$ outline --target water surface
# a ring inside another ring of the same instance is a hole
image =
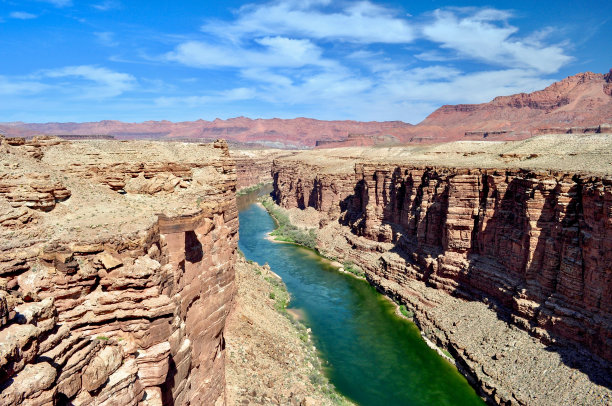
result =
[[[292,297],[290,307],[299,310],[304,317],[304,321],[312,330],[313,339],[326,366],[326,375],[342,394],[361,405],[485,405],[461,374],[451,365],[426,345],[415,325],[395,315],[395,307],[366,282],[338,272],[313,251],[291,244],[275,243],[264,238],[275,228],[274,222],[263,207],[253,203],[255,195],[240,198],[240,248],[247,258],[261,264],[268,263],[273,271],[282,277]]]

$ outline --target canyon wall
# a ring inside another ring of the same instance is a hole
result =
[[[372,244],[347,237],[356,252],[348,254],[367,270],[368,279],[403,284],[411,278],[458,296],[490,303],[504,317],[548,343],[559,342],[577,344],[612,362],[612,253],[612,180],[607,177],[597,177],[568,172],[538,171],[515,169],[468,169],[386,163],[357,163],[352,171],[344,170],[330,171],[304,160],[276,160],[273,167],[274,193],[277,202],[286,208],[312,207],[326,215],[322,223],[336,220],[349,227],[353,235],[366,237]],[[375,264],[359,261],[360,252],[379,252]],[[385,252],[399,254],[401,261],[392,260]]]
[[[231,149],[231,155],[236,164],[236,168],[237,182],[236,186],[237,190],[253,186],[264,183],[272,183],[271,172],[272,163],[274,159],[280,157],[293,155],[295,151],[286,151],[274,149],[268,150],[247,150]]]
[[[0,173],[0,394],[2,405],[225,405],[225,344],[223,332],[235,291],[234,272],[238,235],[238,216],[235,199],[236,171],[225,142],[186,148],[153,143],[134,148],[133,144],[108,141],[70,143],[51,139],[39,144],[36,159],[25,149],[26,145],[0,139],[0,151],[4,161]],[[172,166],[172,156],[183,156],[181,168]]]

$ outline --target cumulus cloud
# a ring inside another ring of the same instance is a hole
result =
[[[37,18],[37,15],[26,12],[14,11],[16,12],[11,12],[9,15],[11,18],[25,20]]]
[[[179,62],[189,66],[205,68],[226,67],[239,68],[262,67],[295,68],[307,65],[325,65],[330,63],[321,58],[322,52],[320,48],[307,39],[292,39],[278,36],[260,38],[253,41],[261,47],[244,47],[231,44],[220,45],[201,41],[189,41],[179,44],[174,51],[165,55],[166,59]]]
[[[543,73],[552,73],[557,71],[571,60],[560,45],[544,45],[536,38],[532,37],[525,39],[514,36],[518,31],[517,27],[508,24],[507,20],[512,16],[509,12],[492,9],[487,9],[472,11],[463,16],[459,10],[435,10],[433,21],[423,27],[422,32],[426,39],[440,44],[442,48],[455,51],[464,58],[479,60],[493,65],[534,69]]]
[[[277,1],[271,3],[246,5],[238,10],[237,19],[230,23],[222,21],[209,21],[202,27],[203,31],[220,36],[238,40],[246,36],[282,35],[292,37],[305,37],[326,41],[336,40],[359,43],[410,43],[415,37],[415,30],[408,21],[398,16],[396,11],[366,1],[348,2],[338,11],[326,12],[319,7],[330,5],[331,1]]]
[[[116,72],[106,68],[88,65],[83,65],[79,66],[70,66],[56,69],[40,71],[37,75],[43,78],[49,78],[56,79],[67,78],[84,80],[86,83],[81,86],[73,81],[70,84],[75,91],[78,86],[78,97],[89,98],[105,98],[117,96],[131,90],[136,86],[137,82],[135,77],[129,74]]]
[[[241,81],[248,84],[248,96],[275,106],[319,106],[319,112],[332,112],[359,119],[404,119],[416,122],[443,103],[484,103],[496,96],[540,89],[553,81],[545,76],[556,71],[571,60],[561,45],[545,44],[554,29],[550,27],[520,37],[519,29],[508,22],[513,16],[512,12],[490,8],[449,8],[414,17],[409,17],[389,8],[368,1],[339,3],[328,0],[285,0],[244,6],[237,10],[232,21],[208,21],[201,27],[205,39],[184,41],[164,56],[165,60],[174,61],[191,67],[215,70],[233,69]],[[184,99],[163,98],[157,102],[201,104],[233,101],[218,91],[207,95]],[[469,70],[461,67],[468,60],[471,66]]]

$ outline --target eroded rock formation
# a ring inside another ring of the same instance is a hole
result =
[[[0,194],[0,211],[21,210],[22,216],[0,222],[0,397],[2,405],[203,405],[224,404],[225,394],[223,329],[234,295],[234,268],[238,226],[235,198],[235,170],[225,142],[186,148],[158,143],[147,143],[143,149],[131,149],[130,145],[109,140],[41,146],[44,156],[38,160],[20,152],[24,145],[3,143],[1,172],[5,193]],[[13,187],[49,194],[54,199],[12,199]],[[162,179],[181,178],[171,186],[153,187]],[[111,175],[126,188],[119,193],[108,180]],[[141,178],[144,187],[127,187],[132,180]],[[185,165],[171,164],[174,154],[180,155]],[[29,204],[49,200],[53,205]],[[45,174],[42,180],[31,173]],[[34,221],[21,221],[24,215]]]
[[[582,358],[581,365],[589,365],[591,357],[608,366],[598,370],[592,378],[599,385],[611,385],[606,378],[612,358],[612,256],[612,178],[608,175],[595,176],[563,170],[559,161],[559,170],[531,170],[514,167],[496,168],[493,160],[481,154],[482,168],[442,166],[444,154],[422,165],[389,162],[383,158],[367,162],[362,155],[318,157],[312,152],[273,162],[274,198],[284,208],[314,208],[322,214],[319,225],[322,234],[319,245],[328,255],[354,262],[365,270],[368,280],[387,294],[419,308],[425,325],[438,329],[446,324],[435,313],[434,296],[416,292],[411,285],[413,280],[457,297],[489,304],[500,318],[520,327],[546,344],[567,348],[577,348],[577,355],[586,348],[591,355]],[[514,387],[514,396],[499,389],[508,383],[501,373],[482,374],[477,365],[467,368],[485,394],[492,395],[497,380],[498,391],[494,402],[521,404],[520,386]],[[466,366],[476,359],[473,343],[458,340]],[[439,337],[450,342],[457,320]],[[504,355],[481,359],[483,369]],[[346,227],[326,229],[326,224],[338,222]]]
[[[290,156],[294,152],[279,150],[232,150],[231,155],[236,163],[237,185],[237,190],[264,183],[272,183],[270,171],[274,159],[283,156]]]

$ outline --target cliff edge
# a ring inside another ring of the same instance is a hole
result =
[[[100,140],[69,142],[50,137],[41,137],[30,140],[0,138],[0,353],[0,402],[4,405],[49,405],[53,404],[92,405],[220,405],[225,403],[225,342],[222,331],[234,297],[234,265],[237,247],[238,215],[235,200],[236,171],[225,142],[192,145],[145,142],[130,143]]]

